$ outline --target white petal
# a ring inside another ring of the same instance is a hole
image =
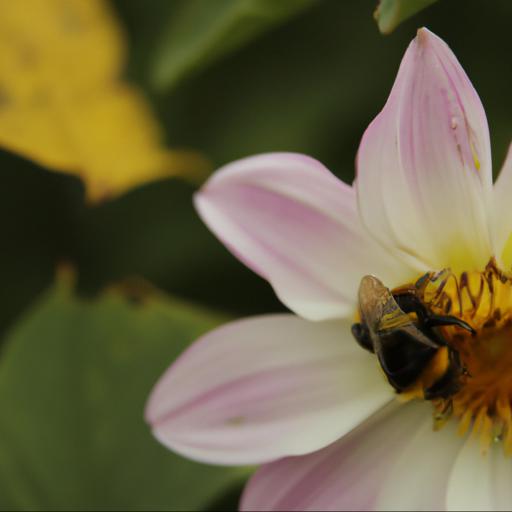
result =
[[[447,510],[512,510],[512,460],[505,457],[501,444],[493,445],[486,455],[483,455],[478,441],[471,436],[467,441],[455,462],[449,482],[449,486],[447,502]]]
[[[398,75],[386,105],[364,134],[357,158],[357,186],[359,206],[363,221],[376,238],[424,262],[425,268],[436,269],[450,266],[455,270],[481,270],[493,253],[488,213],[492,190],[492,179],[489,134],[485,113],[477,94],[456,58],[444,42],[426,29],[421,29],[404,56]]]
[[[385,477],[380,484],[381,488],[375,507],[376,510],[444,510],[446,499],[448,481],[455,458],[463,446],[463,441],[457,434],[455,421],[450,421],[444,428],[437,432],[433,431],[431,408],[425,411],[425,419],[422,425],[410,437],[405,443],[406,447],[389,467]]]
[[[307,156],[285,153],[276,153],[252,157],[235,162],[218,171],[207,183],[196,197],[196,206],[203,220],[228,248],[248,266],[271,283],[280,299],[300,316],[314,320],[353,316],[357,299],[357,291],[361,277],[367,274],[375,274],[389,287],[400,285],[417,276],[418,272],[402,262],[367,235],[359,220],[354,190],[331,174],[322,164]]]
[[[492,460],[490,460],[492,476],[492,497],[494,508],[494,510],[512,510],[512,462],[511,458],[504,455],[502,448],[500,445],[494,447],[492,455]]]
[[[289,457],[267,465],[258,470],[248,484],[243,496],[241,510],[379,510],[389,508],[393,510],[411,505],[411,510],[431,507],[440,502],[436,485],[444,489],[442,478],[450,467],[450,455],[456,450],[447,441],[452,440],[460,446],[455,436],[432,432],[431,404],[420,403],[398,404],[394,403],[384,408],[362,425],[337,442],[317,452],[301,457]],[[440,463],[428,464],[437,457]],[[438,444],[435,436],[441,436]],[[448,454],[443,452],[448,447]]]
[[[352,338],[349,323],[341,321],[311,322],[289,315],[275,315],[233,322],[211,332],[198,341],[173,364],[154,389],[147,408],[146,417],[158,439],[172,449],[188,457],[207,462],[226,464],[253,464],[265,462],[285,456],[308,453],[329,444],[357,425],[394,396],[379,370],[375,357],[361,349]]]
[[[511,200],[512,196],[512,145],[510,145],[505,161],[494,187],[494,199],[495,215],[494,220],[496,231],[496,239],[495,243],[496,249],[496,255],[501,261],[505,268],[510,268],[512,264],[512,204]]]

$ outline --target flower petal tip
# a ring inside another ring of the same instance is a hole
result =
[[[152,391],[148,399],[144,408],[143,415],[144,420],[149,427],[153,428],[156,420],[152,405],[153,401],[154,392]]]
[[[145,417],[154,437],[164,446],[186,457],[211,464],[232,465],[260,464],[291,455],[302,455],[322,448],[335,441],[389,401],[392,395],[389,389],[383,388],[380,375],[375,374],[372,358],[339,334],[344,332],[349,337],[349,324],[337,321],[316,323],[303,320],[291,315],[271,315],[235,321],[213,330],[188,348],[167,370],[153,389],[146,406]]]
[[[363,222],[371,233],[384,245],[402,249],[429,268],[450,266],[454,269],[479,268],[486,263],[493,252],[488,223],[489,202],[492,189],[492,176],[489,133],[484,109],[476,92],[456,57],[444,41],[426,28],[420,28],[404,57],[386,105],[365,132],[357,156],[357,188],[359,209]]]
[[[425,27],[420,27],[417,31],[416,39],[419,44],[426,44],[430,38],[435,35],[430,31],[430,30]]]
[[[417,31],[417,40],[421,42],[425,39],[424,38],[428,37],[428,33],[429,33],[428,29],[425,28],[427,27],[419,27]]]

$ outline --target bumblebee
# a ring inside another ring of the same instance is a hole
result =
[[[359,309],[361,321],[352,325],[352,333],[358,343],[367,350],[377,355],[380,364],[389,382],[398,393],[405,391],[417,382],[441,348],[445,346],[448,353],[448,361],[442,374],[423,391],[425,399],[448,398],[459,389],[461,377],[465,372],[457,352],[449,346],[436,327],[442,326],[455,325],[474,334],[472,327],[465,322],[453,316],[436,315],[429,311],[418,296],[415,286],[402,289],[393,294],[380,280],[368,274],[362,278],[359,289]]]

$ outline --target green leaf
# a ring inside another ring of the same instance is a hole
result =
[[[389,34],[401,23],[421,10],[436,2],[438,0],[380,0],[379,4],[374,14],[374,16],[377,21],[379,29],[383,34]]]
[[[0,510],[150,510],[202,510],[242,481],[248,471],[237,468],[216,468],[188,461],[168,451],[154,440],[143,418],[144,403],[154,383],[169,364],[192,340],[221,321],[220,317],[173,300],[152,295],[131,303],[118,292],[110,292],[97,301],[83,301],[73,296],[70,286],[61,280],[16,327],[7,340],[0,367]]]
[[[313,0],[187,0],[173,16],[169,25],[164,31],[164,36],[156,49],[153,63],[152,78],[153,85],[160,90],[169,89],[185,76],[198,68],[203,67],[242,46],[263,32],[285,20],[312,4]]]

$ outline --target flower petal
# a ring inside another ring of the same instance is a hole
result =
[[[426,29],[420,29],[406,52],[389,98],[383,110],[370,125],[363,137],[358,154],[356,186],[360,211],[363,221],[376,238],[424,262],[425,268],[436,269],[450,266],[455,270],[482,269],[492,254],[492,248],[488,215],[492,185],[492,176],[489,134],[485,113],[477,94],[456,58],[444,42]]]
[[[494,446],[492,455],[492,459],[490,458],[493,499],[494,510],[512,510],[512,462],[510,457],[504,456],[501,446]]]
[[[437,432],[432,431],[431,406],[423,403],[411,403],[403,405],[394,403],[382,409],[364,424],[337,442],[315,453],[300,457],[289,457],[262,467],[249,482],[242,498],[241,510],[252,510],[436,510],[439,503],[444,503],[445,484],[443,480],[449,473],[454,455],[461,444],[453,430]]]
[[[424,510],[428,511],[445,509],[447,491],[447,484],[454,461],[463,446],[464,440],[458,435],[455,421],[451,421],[439,431],[435,432],[432,425],[432,413],[431,406],[423,410],[424,416],[423,424],[404,441],[404,449],[397,454],[395,460],[391,460],[388,468],[380,482],[380,491],[374,507],[375,510]]]
[[[314,320],[352,316],[355,308],[358,286],[362,276],[369,273],[377,275],[389,286],[397,286],[416,276],[418,272],[403,264],[369,237],[360,223],[353,189],[336,178],[322,164],[306,156],[287,153],[273,153],[248,158],[229,164],[214,175],[196,197],[196,206],[203,220],[228,248],[248,266],[271,283],[280,299],[299,315]]]
[[[496,238],[495,242],[496,248],[496,254],[506,268],[510,268],[512,264],[512,209],[510,203],[512,195],[512,145],[511,143],[505,161],[494,187],[494,197],[495,213],[494,224],[496,228]]]
[[[306,321],[291,315],[273,315],[234,322],[212,331],[197,342],[173,364],[154,389],[147,406],[146,417],[156,437],[168,447],[188,457],[207,462],[225,464],[257,464],[288,455],[305,454],[329,444],[357,425],[394,396],[379,371],[375,357],[361,349],[351,337],[348,322],[336,321],[318,323]]]
[[[482,454],[478,440],[474,438],[469,438],[460,453],[455,462],[449,482],[449,486],[447,502],[447,510],[512,510],[512,460],[503,454],[503,449],[501,445],[495,445],[491,447],[486,455]]]

